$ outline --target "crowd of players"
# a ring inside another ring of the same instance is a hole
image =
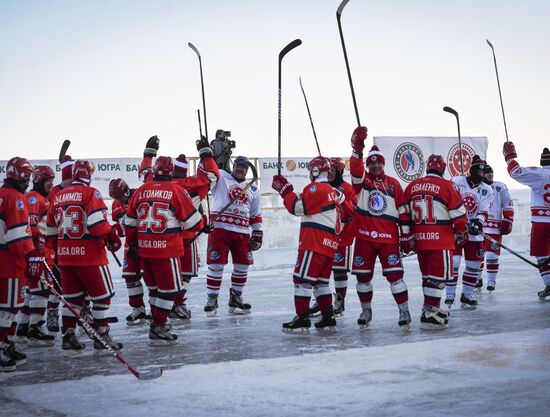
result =
[[[114,292],[106,251],[115,252],[122,247],[121,237],[125,237],[123,269],[131,311],[126,320],[128,326],[149,323],[150,345],[171,345],[178,339],[170,323],[187,322],[192,316],[185,303],[189,281],[198,274],[197,234],[208,233],[206,302],[204,310],[209,317],[216,314],[223,273],[231,252],[233,266],[229,294],[229,313],[250,314],[251,306],[242,299],[253,252],[261,248],[263,239],[259,189],[245,180],[250,164],[246,157],[236,157],[232,170],[219,170],[206,138],[196,141],[200,159],[196,175],[187,176],[188,164],[185,154],[177,157],[157,156],[159,141],[156,135],[147,141],[139,173],[143,185],[133,190],[121,179],[112,179],[108,190],[113,200],[111,224],[100,192],[91,186],[94,164],[66,156],[61,165],[62,183],[53,187],[54,173],[48,166],[32,166],[27,159],[16,157],[8,160],[5,182],[0,191],[0,371],[14,371],[27,360],[17,346],[21,341],[36,346],[52,346],[57,332],[62,332],[62,348],[67,356],[81,355],[86,346],[78,337],[76,330],[80,317],[92,325],[97,336],[91,335],[96,353],[106,352],[105,342],[118,352],[123,346],[109,335],[109,305]],[[356,288],[362,310],[357,322],[360,328],[367,329],[372,321],[373,275],[377,257],[398,308],[398,324],[405,333],[411,330],[407,287],[401,258],[416,253],[421,273],[424,298],[419,328],[426,330],[446,329],[454,302],[461,260],[465,258],[460,305],[466,309],[475,309],[474,288],[482,286],[481,273],[486,263],[488,291],[495,291],[501,239],[512,231],[514,210],[506,185],[493,180],[493,170],[476,155],[466,175],[444,180],[446,165],[440,154],[428,157],[426,175],[413,181],[403,190],[399,182],[384,173],[385,158],[375,145],[363,159],[367,129],[359,126],[352,134],[351,184],[343,180],[345,164],[341,158],[314,157],[307,165],[311,182],[298,194],[284,176],[274,175],[272,187],[280,194],[289,213],[301,217],[298,253],[293,278],[296,316],[281,326],[285,332],[309,332],[311,316],[322,316],[313,326],[320,331],[336,331],[336,319],[344,315],[349,272],[356,276]],[[520,167],[513,142],[505,142],[503,152],[511,178],[532,188],[532,225],[530,254],[536,257],[545,288],[537,294],[541,300],[550,297],[550,150],[544,148],[539,167]],[[148,290],[149,314],[145,306],[143,281]],[[208,199],[208,217],[203,208],[203,200]],[[329,280],[334,275],[334,300]],[[63,301],[59,327],[59,300]],[[445,291],[445,309],[440,306]],[[32,191],[26,191],[32,179]]]

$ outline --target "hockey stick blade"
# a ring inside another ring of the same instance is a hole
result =
[[[443,111],[450,113],[454,115],[456,116],[454,117],[458,117],[458,115],[457,111],[450,107],[446,106],[444,108],[443,106]]]
[[[486,40],[487,43],[493,51],[494,53],[494,48],[491,42],[487,39]]]
[[[291,42],[286,46],[283,48],[279,54],[279,62],[282,61],[283,57],[289,52],[293,49],[301,45],[302,43],[303,42],[299,39],[295,39],[295,40]]]
[[[162,368],[158,368],[152,370],[139,372],[138,375],[138,379],[141,380],[150,380],[158,378],[163,374]]]
[[[196,53],[199,59],[201,59],[201,56],[197,48],[190,42],[188,42],[188,46]]]
[[[62,163],[66,155],[68,149],[71,143],[70,140],[64,140],[64,141],[61,147],[59,155],[59,162]]]
[[[336,15],[337,13],[337,18],[340,19],[342,13],[344,8],[348,4],[350,0],[343,0],[340,4],[337,10]]]

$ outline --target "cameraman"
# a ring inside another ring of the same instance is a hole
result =
[[[213,151],[213,155],[219,169],[221,169],[231,173],[230,159],[232,154],[232,151],[235,147],[235,141],[227,139],[232,136],[230,131],[225,131],[219,128],[216,132],[216,136],[210,145]]]

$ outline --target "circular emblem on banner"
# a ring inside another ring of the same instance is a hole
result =
[[[462,196],[463,198],[463,203],[468,215],[473,215],[477,213],[478,209],[478,200],[476,196],[472,193],[468,192]]]
[[[297,167],[297,165],[295,161],[293,160],[287,160],[285,165],[286,165],[287,170],[291,171],[295,171]]]
[[[394,154],[394,164],[395,170],[401,179],[407,182],[410,182],[417,178],[421,177],[425,168],[425,159],[422,151],[415,143],[405,142],[397,148]]]
[[[370,192],[367,203],[367,208],[368,212],[374,215],[380,215],[385,212],[388,204],[385,196],[381,191],[375,190]]]
[[[228,189],[228,196],[229,200],[231,200],[237,196],[241,191],[241,187],[235,184]],[[247,204],[248,200],[248,193],[244,191],[240,197],[235,200],[233,204],[238,206]]]
[[[451,177],[457,176],[462,174],[460,163],[460,152],[459,145],[455,144],[450,148],[447,159],[447,164]],[[462,157],[464,172],[467,173],[470,167],[472,159],[475,153],[474,149],[468,145],[462,144]]]

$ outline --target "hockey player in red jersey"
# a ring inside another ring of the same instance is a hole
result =
[[[198,229],[202,224],[202,217],[195,209],[187,192],[170,180],[174,167],[171,157],[160,156],[155,161],[152,180],[147,182],[136,190],[128,206],[125,223],[130,255],[138,252],[145,282],[149,289],[149,300],[151,308],[152,321],[149,334],[150,344],[157,345],[174,343],[177,339],[176,335],[170,332],[171,328],[167,323],[168,314],[172,309],[175,295],[182,290],[183,285],[180,259],[183,254],[183,243],[181,237],[181,229]]]
[[[410,331],[410,315],[408,307],[408,294],[407,287],[403,279],[403,268],[399,248],[399,237],[410,236],[409,225],[405,224],[406,216],[403,205],[405,201],[403,190],[399,182],[394,178],[387,176],[384,171],[384,157],[374,145],[365,160],[366,172],[362,159],[365,139],[367,138],[367,127],[359,127],[354,130],[351,140],[353,151],[350,161],[350,169],[353,187],[358,199],[355,218],[356,226],[356,237],[352,272],[357,278],[357,290],[361,304],[362,312],[358,320],[359,327],[367,329],[372,319],[371,301],[373,296],[372,282],[376,257],[380,260],[383,274],[390,284],[391,291],[399,310],[398,324],[403,331]]]
[[[406,253],[415,250],[417,254],[422,277],[422,284],[424,300],[420,322],[420,328],[426,330],[447,328],[449,312],[440,309],[440,302],[446,282],[452,278],[452,257],[456,239],[460,242],[464,241],[466,230],[466,213],[458,188],[450,181],[443,178],[446,165],[441,155],[430,155],[427,162],[426,176],[412,181],[405,190],[406,208],[410,219],[412,238],[406,236],[401,241],[402,251]]]
[[[84,305],[84,296],[89,296],[92,302],[92,313],[94,325],[98,334],[108,341],[115,350],[121,350],[122,344],[113,341],[110,336],[107,318],[110,300],[115,293],[108,265],[105,245],[112,251],[119,250],[121,243],[116,231],[107,220],[107,209],[99,191],[89,185],[96,167],[90,161],[78,160],[73,165],[72,183],[56,194],[48,211],[48,237],[57,249],[57,258],[61,273],[61,283],[64,296],[74,309],[79,313]],[[86,346],[77,339],[75,331],[77,320],[68,308],[64,307],[62,314],[63,349],[70,355],[81,353]],[[103,345],[96,339],[94,345],[95,352],[99,354],[107,352]]]
[[[207,261],[208,266],[207,279],[207,301],[204,310],[209,317],[216,314],[218,306],[218,296],[221,285],[224,267],[228,262],[228,256],[231,251],[233,265],[229,302],[229,313],[246,314],[250,312],[250,304],[243,302],[242,295],[247,279],[249,266],[253,264],[253,251],[260,249],[263,239],[261,210],[260,205],[260,190],[253,184],[214,222],[214,230],[209,234]],[[221,170],[219,180],[211,192],[213,196],[211,214],[213,218],[232,199],[237,196],[246,185],[246,176],[250,162],[245,156],[239,156],[234,160],[232,173]]]
[[[34,248],[28,220],[29,216],[24,192],[28,186],[33,168],[27,159],[15,157],[8,161],[6,168],[6,178],[3,185],[0,189],[0,333],[0,372],[8,372],[15,371],[17,366],[22,365],[26,362],[26,355],[17,350],[14,341],[16,326],[16,315],[23,304],[22,289],[28,280],[33,287],[43,272],[44,253],[43,248]]]
[[[296,330],[307,331],[311,325],[308,312],[310,299],[312,294],[312,288],[322,315],[322,319],[315,323],[315,327],[321,331],[336,331],[336,322],[334,317],[331,292],[329,282],[334,257],[340,241],[339,235],[341,230],[341,208],[339,202],[339,195],[336,191],[328,182],[328,175],[331,168],[329,159],[319,156],[310,161],[307,166],[310,176],[311,183],[306,186],[301,194],[294,193],[292,186],[284,176],[278,175],[274,176],[272,186],[283,198],[285,207],[293,215],[302,217],[300,231],[297,263],[293,275],[296,316],[290,322],[282,323],[283,331],[288,332]]]
[[[484,230],[485,233],[489,235],[498,242],[502,242],[502,236],[507,235],[511,233],[514,219],[514,211],[513,202],[507,187],[503,182],[494,181],[492,167],[486,165],[484,172],[484,177],[483,181],[493,189],[494,196]],[[484,267],[483,263],[485,263],[487,272],[487,290],[492,292],[495,288],[497,275],[499,267],[499,260],[501,249],[499,245],[486,238],[484,244],[485,257],[480,268],[476,289],[481,290],[483,285],[482,274]]]
[[[550,255],[550,150],[544,147],[540,160],[541,167],[523,167],[516,161],[517,155],[515,145],[511,142],[505,142],[503,146],[503,154],[508,165],[507,169],[511,177],[522,184],[529,186],[531,189],[531,228],[530,255],[535,257],[540,265],[539,269],[545,288],[537,294],[541,301],[550,296],[550,265],[549,261]]]
[[[47,198],[52,188],[55,175],[52,169],[48,166],[35,166],[32,173],[33,189],[25,194],[29,215],[29,221],[34,247],[44,252],[47,263],[53,269],[55,254],[51,247],[45,245],[47,229],[47,215],[49,204]],[[54,344],[55,340],[54,336],[45,333],[42,328],[50,291],[48,286],[39,279],[27,288],[25,303],[29,308],[30,316],[19,313],[18,334],[27,333],[27,339],[30,346],[50,346]]]

